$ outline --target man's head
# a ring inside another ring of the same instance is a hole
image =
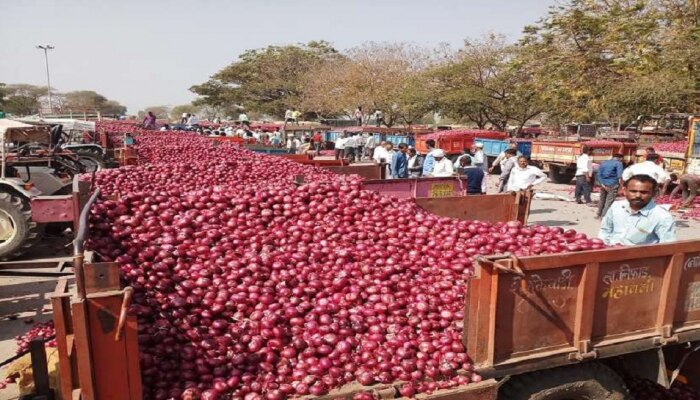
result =
[[[508,148],[509,149],[511,149],[516,150],[517,148],[517,143],[513,141],[509,143]]]
[[[417,152],[415,148],[410,148],[409,150],[408,148],[408,153],[410,157],[416,156]]]
[[[405,154],[407,152],[408,148],[407,144],[403,143],[400,143],[398,147],[400,152]]]
[[[479,142],[476,142],[474,146],[474,152],[479,151],[483,149],[483,143]]]
[[[652,147],[647,147],[645,150],[647,155],[652,154],[656,154],[656,152],[654,148]]]
[[[435,141],[432,139],[430,139],[426,141],[426,146],[427,144],[428,148],[435,148]]]
[[[646,155],[646,161],[650,161],[656,164],[659,160],[660,158],[658,154],[654,153],[650,153]]]
[[[505,157],[508,158],[512,157],[517,155],[517,151],[514,149],[510,149],[510,148],[505,151]]]
[[[384,147],[386,143],[386,141],[380,141],[380,142],[379,146],[382,147]]]
[[[387,151],[392,151],[393,149],[393,143],[389,142],[386,142],[384,146]]]
[[[471,157],[464,157],[460,158],[460,166],[465,167],[471,166],[472,165],[472,161]]]
[[[582,147],[582,154],[591,155],[592,155],[593,151],[593,149],[588,147],[584,147],[583,149]]]
[[[625,191],[625,195],[632,209],[637,210],[644,208],[652,199],[656,191],[657,183],[653,178],[647,175],[634,175],[624,183]]]
[[[518,161],[517,161],[520,168],[524,168],[523,169],[527,167],[529,162],[526,156],[521,156],[519,158],[518,156]]]
[[[433,157],[434,157],[436,161],[438,161],[442,160],[445,156],[445,154],[443,150],[441,149],[437,149],[433,151]]]
[[[618,161],[622,161],[624,157],[622,154],[618,153],[614,154],[613,154],[612,158]]]

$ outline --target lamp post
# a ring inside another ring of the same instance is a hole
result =
[[[47,77],[48,101],[50,112],[53,112],[51,93],[50,75],[49,71],[48,52],[49,50],[53,50],[55,47],[51,45],[37,45],[36,48],[44,51]]]

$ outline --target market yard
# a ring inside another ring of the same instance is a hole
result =
[[[700,400],[700,61],[700,7],[695,0],[626,1],[622,0],[417,1],[289,2],[210,1],[180,4],[165,2],[61,2],[2,2],[0,85],[0,400]]]

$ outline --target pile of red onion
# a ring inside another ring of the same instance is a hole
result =
[[[478,381],[461,341],[466,284],[475,256],[511,252],[521,256],[604,248],[600,241],[575,232],[541,226],[457,220],[435,216],[417,207],[413,201],[391,199],[360,189],[360,178],[343,176],[226,144],[214,148],[208,139],[189,134],[147,132],[137,137],[138,154],[144,165],[99,172],[96,181],[106,194],[119,195],[116,200],[100,200],[91,211],[91,237],[86,245],[107,261],[118,261],[124,282],[135,289],[133,312],[138,316],[142,372],[146,399],[279,399],[310,394],[320,396],[354,381],[363,385],[396,384],[403,397]],[[293,178],[299,174],[309,183],[297,186]]]
[[[657,152],[680,153],[685,154],[688,148],[688,140],[682,140],[680,141],[667,142],[661,143],[657,143],[652,146]]]
[[[43,337],[44,339],[53,338],[55,335],[55,329],[53,321],[51,320],[46,322],[34,324],[30,330],[23,335],[15,337],[17,347],[16,351],[18,354],[29,350],[29,345],[32,340],[39,337]],[[50,339],[45,342],[47,347],[56,347],[56,339]]]

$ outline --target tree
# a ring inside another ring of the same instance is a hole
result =
[[[400,121],[410,124],[430,111],[432,106],[426,89],[429,82],[421,78],[421,73],[431,64],[431,51],[405,43],[381,43],[369,42],[350,50],[345,58],[317,64],[316,68],[309,71],[304,81],[303,108],[319,115],[351,115],[357,106],[363,106],[363,111],[368,114],[378,110],[383,111],[386,125],[391,126]]]
[[[143,119],[148,112],[153,112],[157,119],[168,119],[170,112],[170,107],[165,105],[161,106],[154,106],[148,107],[143,110],[139,111],[138,114],[139,119]]]
[[[192,104],[186,104],[184,105],[180,105],[173,107],[170,113],[170,118],[175,121],[179,121],[184,113],[191,114],[197,114],[201,108],[197,106]]]
[[[7,89],[5,84],[0,82],[0,110],[4,110],[5,104],[5,98],[7,94]]]
[[[520,48],[505,42],[505,37],[491,34],[477,40],[465,40],[464,47],[458,50],[448,61],[432,69],[429,74],[435,81],[436,102],[438,107],[446,116],[459,120],[467,120],[482,129],[489,124],[504,131],[508,122],[514,122],[521,126],[545,110],[545,105],[541,100],[540,93],[532,79],[534,72],[530,68],[530,64],[520,57]]]
[[[19,115],[27,115],[39,113],[40,104],[39,99],[47,92],[46,88],[27,84],[12,84],[5,87],[5,91],[6,95],[5,100],[5,110],[9,113]]]
[[[126,107],[121,105],[119,102],[112,100],[94,91],[88,90],[81,90],[64,93],[63,107],[65,111],[80,112],[100,113],[112,115],[121,115],[126,113]]]
[[[316,64],[325,59],[338,57],[337,51],[326,41],[313,41],[306,44],[283,46],[272,46],[262,49],[246,50],[237,60],[214,75],[210,80],[199,85],[192,86],[190,90],[202,97],[194,103],[198,105],[209,105],[215,107],[228,107],[241,104],[247,111],[269,114],[281,117],[286,109],[299,106],[302,90],[301,81],[306,72],[314,68]]]

